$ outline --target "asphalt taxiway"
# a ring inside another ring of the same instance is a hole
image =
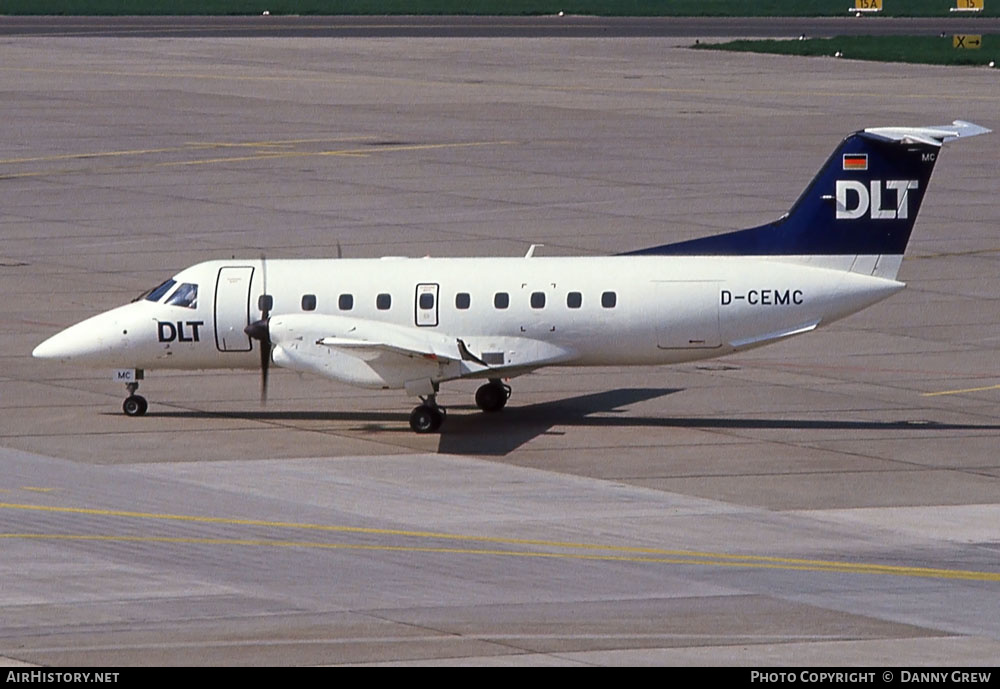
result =
[[[549,370],[515,380],[511,405],[498,417],[475,412],[470,383],[445,387],[448,422],[441,436],[415,436],[406,423],[410,402],[398,393],[363,391],[274,370],[268,407],[260,409],[255,373],[149,373],[141,388],[152,404],[146,418],[125,418],[119,410],[124,391],[109,374],[32,360],[30,349],[60,328],[130,299],[185,266],[210,258],[410,255],[520,255],[534,242],[548,255],[587,255],[633,249],[761,223],[782,214],[845,134],[865,126],[940,124],[960,117],[997,129],[1000,95],[995,71],[692,51],[678,38],[127,38],[21,36],[0,41],[0,319],[0,607],[0,655],[10,663],[53,665],[436,663],[516,664],[994,664],[1000,653],[1000,621],[989,603],[1000,594],[1000,329],[1000,206],[996,201],[1000,133],[945,148],[900,274],[910,287],[877,307],[809,335],[730,359],[668,368]]]
[[[1000,32],[1000,19],[959,13],[938,17],[909,18],[855,17],[851,15],[836,17],[604,17],[573,15],[507,16],[317,16],[281,15],[231,16],[123,16],[119,17],[37,16],[0,16],[0,36],[143,38],[502,38],[702,38],[748,36],[771,37],[862,35],[937,35],[943,33],[982,34]]]

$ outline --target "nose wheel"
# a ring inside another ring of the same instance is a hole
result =
[[[138,382],[133,382],[125,385],[130,395],[124,401],[122,405],[123,412],[128,416],[133,417],[142,416],[147,412],[148,406],[147,400],[143,397],[134,393],[138,388]]]

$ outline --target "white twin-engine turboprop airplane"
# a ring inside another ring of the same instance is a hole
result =
[[[145,369],[261,369],[263,397],[270,363],[364,387],[401,389],[422,399],[409,419],[418,434],[438,430],[445,416],[435,400],[441,383],[462,378],[484,379],[475,403],[487,413],[504,408],[511,389],[500,381],[546,366],[658,365],[718,357],[805,333],[874,304],[905,287],[895,277],[942,143],[991,130],[958,120],[947,126],[871,128],[847,136],[785,217],[759,227],[612,256],[600,257],[533,257],[533,247],[524,258],[468,258],[284,260],[217,260],[187,268],[135,301],[76,324],[41,343],[33,356],[114,368],[130,393],[122,408],[131,417],[145,414],[148,403],[135,392]]]

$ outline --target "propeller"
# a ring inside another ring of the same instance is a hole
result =
[[[258,307],[261,311],[261,318],[245,327],[244,331],[247,336],[260,342],[261,386],[261,406],[265,405],[267,400],[268,375],[271,358],[272,344],[270,337],[269,324],[271,301],[266,289],[266,259],[262,253],[261,258],[261,273],[262,293],[258,300]]]

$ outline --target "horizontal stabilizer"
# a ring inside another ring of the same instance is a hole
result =
[[[944,143],[957,139],[990,133],[991,130],[972,123],[956,119],[951,125],[924,127],[893,127],[871,128],[865,129],[863,133],[872,137],[884,140],[905,143],[922,143],[930,145],[940,146]]]

